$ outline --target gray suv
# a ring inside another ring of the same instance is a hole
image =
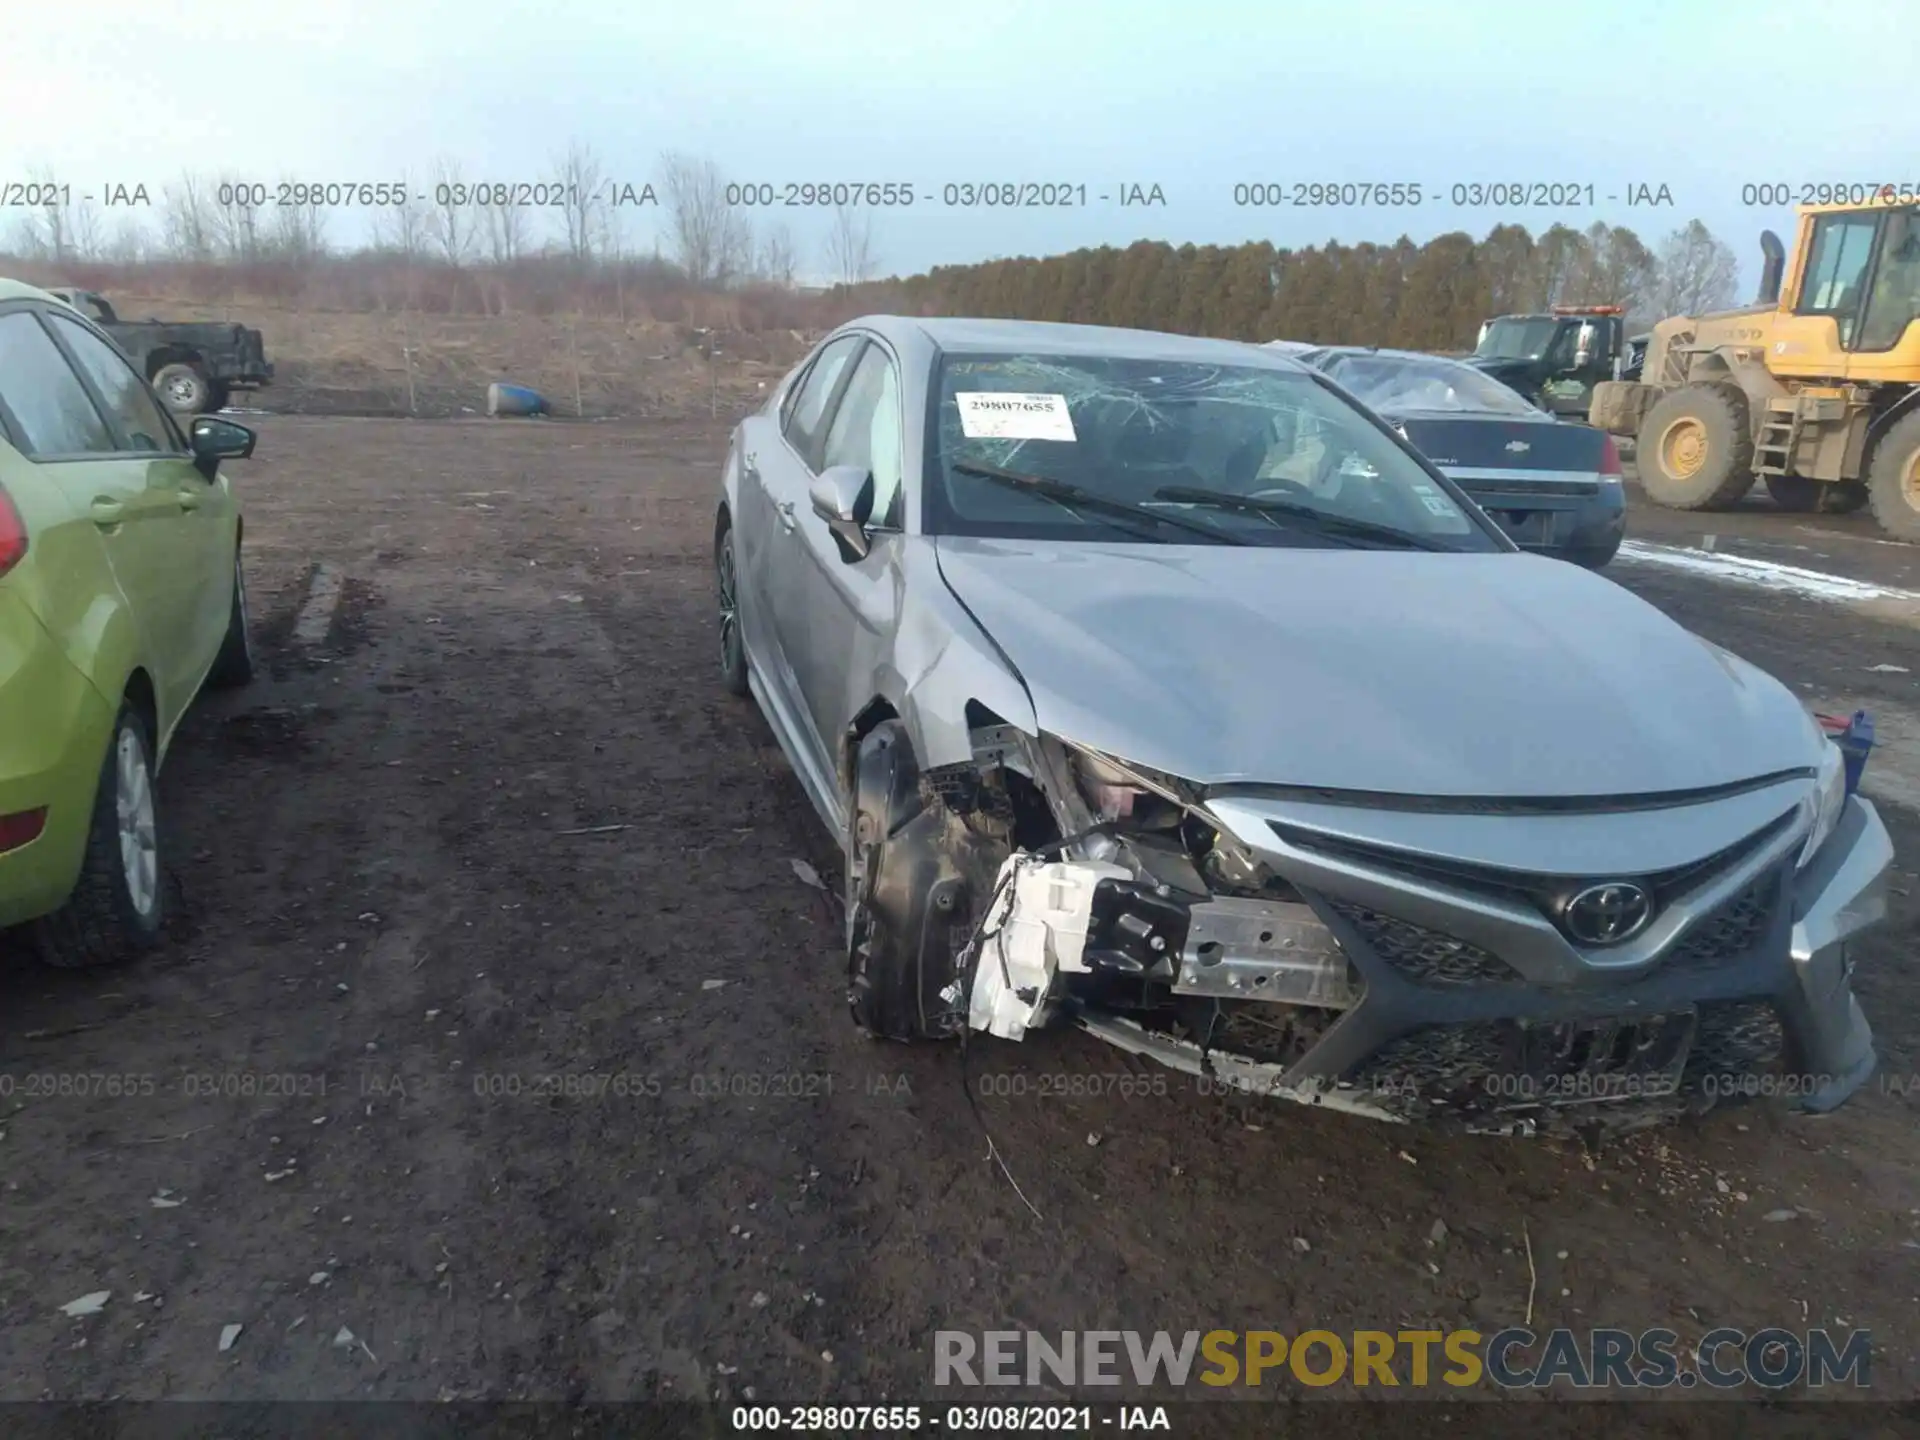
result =
[[[847,989],[854,1020],[876,1035],[918,1040],[1076,1024],[1120,1047],[1223,1083],[1373,1116],[1510,1131],[1646,1124],[1746,1094],[1791,1092],[1808,1109],[1838,1106],[1874,1069],[1872,1035],[1850,988],[1852,943],[1883,916],[1890,841],[1840,749],[1784,686],[1598,575],[1520,551],[1444,472],[1326,377],[1280,354],[1229,342],[1081,326],[870,316],[835,330],[732,435],[714,518],[721,664],[726,687],[756,700],[845,859]]]

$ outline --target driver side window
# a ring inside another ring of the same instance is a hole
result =
[[[812,465],[817,459],[820,426],[827,406],[849,361],[864,342],[864,337],[856,334],[841,337],[827,345],[819,354],[799,386],[785,419],[784,428],[788,441]]]
[[[868,472],[872,486],[871,523],[885,528],[898,528],[901,521],[900,493],[902,477],[900,409],[895,368],[884,350],[874,344],[862,355],[826,436],[821,468],[850,464]]]

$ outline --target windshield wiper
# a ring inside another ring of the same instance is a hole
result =
[[[1455,553],[1457,548],[1428,537],[1379,523],[1333,514],[1309,505],[1277,498],[1255,498],[1230,492],[1193,487],[1166,487],[1156,492],[1156,498],[1257,514],[1278,525],[1289,519],[1335,539],[1349,541],[1368,540],[1427,551]]]
[[[1248,541],[1206,524],[1090,492],[1068,482],[973,461],[955,461],[948,464],[950,470],[991,480],[1028,493],[1038,495],[1072,512],[1082,511],[1149,522],[1184,530],[1223,544],[1244,545]]]

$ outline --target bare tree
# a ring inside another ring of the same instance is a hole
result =
[[[27,187],[34,205],[18,227],[17,246],[23,253],[60,264],[73,258],[74,239],[68,205],[63,202],[70,197],[70,191],[61,186],[50,169],[37,165],[29,171]]]
[[[460,202],[472,198],[463,191],[462,170],[457,160],[443,156],[435,161],[433,168],[433,187],[428,215],[428,231],[434,247],[450,266],[459,266],[469,257],[476,243],[475,211],[468,205]]]
[[[72,207],[67,220],[67,245],[70,259],[81,262],[100,260],[107,245],[107,227],[104,214],[98,203],[90,199],[83,199]]]
[[[44,259],[44,243],[37,218],[29,212],[16,217],[8,228],[4,239],[0,239],[0,254],[25,259]]]
[[[153,243],[151,234],[141,218],[131,213],[122,217],[102,246],[102,257],[115,265],[131,265],[144,263],[152,257]]]
[[[829,272],[839,283],[853,285],[873,278],[878,268],[873,225],[871,213],[863,207],[843,203],[835,207],[827,242],[827,263]]]
[[[1660,246],[1656,283],[1652,290],[1655,319],[1679,315],[1701,315],[1730,308],[1735,303],[1738,265],[1733,249],[1714,235],[1697,218],[1670,234]]]
[[[259,186],[225,174],[213,185],[209,208],[210,227],[215,249],[225,259],[245,262],[258,258],[264,242],[257,198],[261,192]]]
[[[752,262],[752,229],[735,207],[728,203],[724,175],[712,161],[670,152],[660,157],[662,199],[667,211],[667,225],[676,261],[695,286],[723,285],[746,269]]]
[[[377,246],[394,252],[411,262],[422,256],[432,241],[430,221],[431,215],[415,196],[410,174],[405,180],[401,201],[377,211],[374,222],[374,235]]]
[[[578,262],[589,261],[605,247],[608,237],[607,179],[603,167],[590,147],[576,140],[554,163],[562,190],[560,209],[566,255]]]
[[[304,260],[323,254],[327,248],[326,233],[326,212],[318,202],[277,206],[273,212],[273,243],[276,250],[289,258]]]
[[[489,195],[483,209],[489,257],[496,266],[509,266],[517,262],[526,252],[528,239],[524,209],[514,204],[512,195],[502,192]]]
[[[754,268],[756,275],[764,281],[785,288],[791,288],[795,280],[798,262],[796,248],[790,231],[783,223],[771,227],[762,235],[758,246]]]
[[[210,261],[214,256],[216,247],[213,223],[204,185],[191,174],[183,174],[179,183],[165,188],[162,195],[161,218],[161,245],[171,258],[200,262]]]

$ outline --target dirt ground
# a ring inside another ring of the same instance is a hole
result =
[[[604,1399],[726,1396],[786,1404],[928,1399],[935,1329],[1480,1328],[1534,1326],[1871,1327],[1878,1398],[1920,1394],[1920,1141],[1910,1083],[1920,1049],[1920,990],[1913,967],[1920,814],[1884,805],[1901,858],[1894,918],[1860,957],[1859,988],[1882,1047],[1883,1077],[1837,1115],[1814,1121],[1753,1105],[1603,1147],[1432,1136],[1270,1102],[1197,1094],[1192,1082],[1071,1035],[920,1051],[861,1040],[846,1017],[835,903],[838,863],[755,709],[718,686],[708,546],[722,433],[716,425],[429,422],[268,417],[256,459],[234,469],[246,507],[254,609],[269,670],[248,691],[206,699],[179,734],[160,787],[181,921],[163,953],[111,974],[60,975],[12,951],[0,967],[0,1399]],[[1919,708],[1920,637],[1907,616],[1732,587],[1657,565],[1620,563],[1613,577],[1826,702]],[[1720,525],[1894,582],[1908,555],[1860,526],[1754,510]],[[341,604],[325,633],[300,637],[295,623],[319,565],[344,578]],[[1634,511],[1636,531],[1679,544],[1699,520]],[[74,1320],[60,1306],[104,1289],[104,1311]],[[125,1078],[60,1094],[57,1075]]]

